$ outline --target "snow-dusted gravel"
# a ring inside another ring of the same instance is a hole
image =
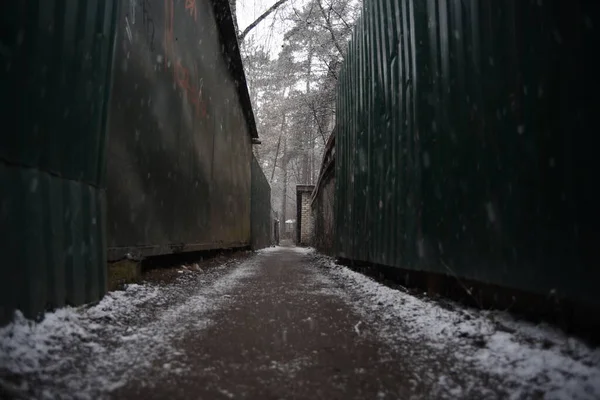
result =
[[[141,285],[128,285],[126,289],[109,293],[96,306],[73,308],[67,307],[47,314],[40,323],[35,324],[18,314],[14,322],[0,330],[0,380],[5,390],[34,398],[86,398],[95,399],[123,385],[132,378],[150,369],[163,370],[165,374],[182,373],[185,357],[173,344],[190,329],[197,331],[211,325],[211,315],[229,301],[230,294],[248,277],[254,273],[256,265],[252,259],[237,264],[225,265],[205,273],[183,272],[176,282],[167,286],[147,284]],[[9,378],[18,376],[16,381]]]
[[[326,283],[330,279],[335,289],[330,291],[346,301],[363,317],[365,326],[391,346],[405,347],[411,343],[425,343],[432,348],[450,350],[458,363],[455,368],[462,368],[461,363],[496,376],[507,384],[511,398],[519,399],[541,396],[548,399],[600,399],[600,349],[591,348],[579,340],[568,336],[556,328],[516,320],[506,313],[497,311],[480,311],[455,304],[449,309],[432,300],[418,298],[404,291],[390,288],[346,267],[338,265],[327,257],[317,256],[313,261],[321,267],[323,274],[319,279]]]

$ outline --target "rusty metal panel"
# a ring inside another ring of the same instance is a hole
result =
[[[251,220],[251,227],[252,247],[254,250],[271,246],[274,240],[273,235],[271,197],[271,189],[268,181],[260,165],[253,155],[251,170],[252,175]]]
[[[117,1],[40,1],[3,1],[0,10],[0,93],[3,128],[0,140],[0,251],[3,260],[0,269],[0,323],[8,321],[16,308],[29,317],[35,317],[48,308],[97,300],[106,292],[105,266],[106,256],[102,205],[106,199],[100,176],[104,158],[105,124],[110,84],[110,74],[116,17]]]
[[[324,176],[319,185],[311,204],[314,224],[313,241],[314,247],[321,252],[330,255],[336,254],[334,244],[336,235],[335,230],[334,208],[335,202],[335,180],[334,169],[330,168]]]
[[[138,256],[249,245],[251,232],[251,162],[252,110],[244,100],[247,91],[236,44],[231,48],[227,34],[233,32],[228,7],[220,1],[198,0],[131,0],[122,2],[119,14],[113,94],[110,110],[108,154],[108,243],[110,259],[118,259],[129,253]]]
[[[335,255],[335,186],[335,144],[336,138],[335,127],[326,144],[323,159],[318,178],[311,200],[311,207],[313,215],[314,230],[313,233],[313,243],[316,249],[326,254],[331,255]]]
[[[598,62],[595,54],[599,41],[600,6],[599,2],[523,1],[488,2],[475,0],[366,0],[340,74],[337,105],[336,208],[337,255],[348,259],[448,275],[543,294],[551,292],[578,301],[600,304],[595,284],[600,278],[593,254],[598,218],[595,179],[593,134],[598,128]]]

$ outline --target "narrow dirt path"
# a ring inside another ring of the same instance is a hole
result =
[[[406,291],[391,289],[307,249],[280,247],[216,260],[199,267],[154,271],[165,279],[154,279],[108,294],[100,303],[77,308],[63,308],[47,314],[41,322],[34,324],[18,315],[12,324],[0,329],[0,398],[121,399],[536,399],[600,399],[600,351],[549,327],[536,326],[501,313],[470,309],[457,305],[414,296]]]
[[[252,269],[233,292],[225,295],[231,301],[211,318],[212,322],[206,329],[188,331],[176,346],[182,355],[177,364],[185,367],[178,373],[153,376],[152,371],[161,370],[161,360],[157,361],[150,374],[135,379],[113,393],[118,398],[160,399],[165,398],[204,398],[301,399],[432,398],[492,398],[503,395],[487,377],[482,376],[477,385],[473,385],[474,371],[454,370],[449,351],[428,349],[423,343],[411,343],[402,350],[392,349],[380,341],[360,315],[351,308],[347,293],[312,262],[310,255],[300,249],[281,248],[276,251],[257,254]],[[162,368],[172,368],[170,362]]]

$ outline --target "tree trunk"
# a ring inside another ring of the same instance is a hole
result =
[[[315,163],[316,165],[316,158],[314,142],[314,137],[311,136],[311,184],[315,184],[316,182],[316,175],[315,177],[316,168]]]
[[[282,119],[281,131],[279,137],[275,156],[273,166],[270,182],[271,184],[272,182],[274,177],[277,161],[280,148],[281,140],[281,139],[284,134],[286,126],[286,115],[284,111]]]
[[[310,150],[310,137],[312,134],[312,119],[308,119],[306,127],[306,130],[303,134],[302,147],[303,145],[302,166],[302,184],[310,184],[310,180],[311,172],[309,156]],[[310,94],[310,88],[312,69],[312,61],[313,55],[312,42],[312,38],[308,43],[307,66],[306,89],[307,98]]]
[[[284,135],[283,141],[284,139],[284,145],[282,162],[283,174],[283,190],[281,211],[280,236],[282,238],[284,237],[286,228],[287,212],[286,214],[287,208],[287,182],[288,178],[287,169],[287,139]]]
[[[332,38],[332,41],[334,45],[340,54],[340,55],[344,56],[344,53],[342,47],[338,41],[335,35],[331,22],[330,15],[326,13],[321,3],[321,0],[318,0],[318,5],[323,16],[326,22],[326,26],[328,31],[329,31]]]

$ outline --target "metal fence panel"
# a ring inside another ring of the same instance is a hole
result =
[[[251,244],[253,249],[260,249],[270,246],[273,242],[273,232],[271,198],[271,189],[268,181],[260,165],[253,155],[251,170],[252,177],[251,206],[251,221],[252,237]]]
[[[105,232],[100,208],[106,198],[100,175],[105,152],[101,145],[105,140],[104,122],[106,118],[117,1],[55,1],[3,2],[0,8],[1,41],[0,64],[0,117],[3,122],[3,131],[0,135],[0,252],[2,259],[0,270],[0,324],[10,319],[15,309],[21,309],[28,317],[34,317],[49,307],[95,301],[106,291],[105,253],[102,245]]]
[[[235,62],[227,52],[221,32],[223,25],[232,21],[216,22],[224,17],[213,12],[217,1],[199,0],[188,2],[169,0],[122,1],[119,17],[113,99],[111,105],[108,175],[108,243],[110,259],[118,259],[129,253],[139,256],[183,251],[245,246],[250,244],[251,182],[251,133],[248,127],[247,108],[242,108],[238,87],[246,88],[244,81],[233,77],[230,70]]]
[[[335,254],[335,210],[336,205],[335,198],[335,144],[336,138],[335,127],[326,144],[323,159],[315,189],[312,194],[311,205],[314,226],[313,235],[313,244],[318,251],[331,255]]]
[[[600,278],[600,270],[594,267],[594,240],[598,214],[595,190],[594,155],[591,132],[597,128],[598,63],[594,55],[598,44],[599,4],[595,2],[529,1],[488,2],[473,0],[366,0],[348,49],[346,60],[340,73],[337,106],[336,214],[337,254],[342,258],[445,274],[543,294],[551,292],[588,303],[600,304],[595,284]]]

